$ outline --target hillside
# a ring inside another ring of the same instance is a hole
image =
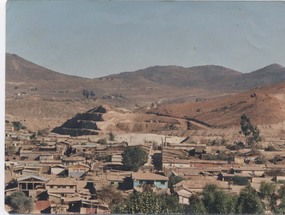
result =
[[[115,75],[107,76],[109,77],[123,80],[126,82],[130,82],[139,78],[143,78],[150,81],[163,85],[181,88],[196,88],[208,90],[228,91],[245,90],[260,86],[264,86],[285,81],[285,68],[277,64],[273,64],[250,73],[243,73],[235,71],[231,69],[220,66],[210,65],[193,67],[187,68],[175,66],[155,66],[133,72],[126,72]]]
[[[254,123],[260,125],[268,125],[285,122],[285,82],[276,85],[254,89],[241,93],[235,95],[222,97],[206,101],[176,104],[163,104],[158,107],[147,111],[153,113],[169,115],[177,117],[188,117],[200,120],[213,126],[220,126],[225,127],[239,124],[240,116],[244,113],[248,114]]]
[[[6,58],[6,117],[10,120],[16,120],[21,121],[31,129],[52,128],[59,126],[68,119],[74,116],[78,113],[87,111],[95,106],[108,104],[112,106],[123,107],[133,111],[161,104],[177,104],[198,101],[203,101],[223,96],[240,92],[249,88],[271,84],[278,83],[285,80],[285,74],[284,67],[274,64],[251,73],[244,74],[224,67],[211,65],[186,68],[175,66],[155,66],[133,72],[126,72],[119,74],[93,79],[84,78],[67,75],[47,69],[24,59],[16,55],[7,53]],[[82,92],[85,89],[95,92],[95,96],[87,99],[83,97]]]

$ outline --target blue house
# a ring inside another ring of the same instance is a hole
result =
[[[154,185],[156,187],[161,189],[165,189],[168,188],[168,177],[152,173],[148,172],[135,172],[133,173],[132,174],[133,188],[140,186],[144,184]]]

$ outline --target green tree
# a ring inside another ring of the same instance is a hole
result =
[[[237,213],[244,214],[260,214],[264,212],[263,206],[261,201],[256,190],[249,185],[242,189],[238,198],[237,205]]]
[[[124,213],[139,214],[137,213],[150,214],[154,214],[161,213],[163,212],[162,207],[162,201],[159,197],[159,196],[154,193],[150,191],[146,191],[148,192],[137,193],[131,194],[129,201],[126,206],[125,209]]]
[[[266,208],[271,210],[275,210],[274,209],[277,203],[277,195],[275,194],[276,188],[275,184],[274,183],[262,181],[260,185],[259,192],[259,194],[260,198],[264,200]]]
[[[185,209],[185,213],[190,214],[206,214],[207,212],[207,211],[201,199],[198,195],[194,194],[189,198],[189,204]]]
[[[179,197],[177,195],[173,195],[163,194],[165,195],[161,195],[160,197],[162,201],[162,213],[184,213],[184,209],[183,205],[179,203]]]
[[[285,214],[285,185],[283,185],[279,188],[278,193],[277,199],[280,199],[281,201],[281,203],[277,206],[274,208],[273,209],[274,212],[278,214]]]
[[[283,185],[279,188],[278,193],[278,197],[281,199],[285,199],[285,185]]]
[[[20,213],[22,214],[27,213],[31,213],[33,210],[33,201],[32,199],[27,197],[23,192],[15,192],[10,196],[10,200],[9,203],[15,213]]]
[[[5,152],[5,154],[9,156],[15,154],[16,152],[16,147],[12,144],[13,145],[10,144],[8,145],[6,145]]]
[[[106,138],[101,138],[103,139],[99,139],[97,142],[102,145],[106,145],[107,143],[107,142]]]
[[[134,171],[138,171],[139,167],[140,167],[147,162],[148,157],[148,153],[144,151],[141,147],[137,146],[131,146],[126,148],[122,154],[122,161],[123,165],[126,170]]]
[[[275,193],[276,187],[274,183],[270,182],[268,182],[262,181],[260,185],[259,191],[260,193],[260,197],[263,199],[270,199],[273,194]]]
[[[115,137],[115,135],[110,131],[108,135],[109,142],[110,141],[114,141]]]
[[[15,128],[16,131],[18,131],[22,129],[26,129],[26,125],[25,127],[21,122],[17,121],[13,121],[12,123],[14,128]]]
[[[254,127],[251,123],[250,117],[245,114],[243,114],[240,119],[240,123],[241,131],[244,135],[246,137],[247,143],[248,145],[252,147],[254,144],[260,141],[261,141],[260,133],[259,129],[255,126]]]
[[[236,198],[222,190],[216,185],[212,184],[207,184],[203,190],[202,195],[203,196],[202,200],[205,207],[207,211],[207,213],[216,214],[224,214],[233,213],[235,212],[236,202]]]
[[[123,196],[121,192],[115,189],[116,188],[112,185],[109,185],[102,188],[102,189],[96,192],[98,199],[99,199],[106,203],[111,208],[112,208],[116,205],[121,203],[122,201],[123,203]]]

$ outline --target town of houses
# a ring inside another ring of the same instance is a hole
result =
[[[251,184],[253,188],[258,189],[262,181],[273,182],[278,186],[282,186],[278,182],[285,181],[285,146],[280,144],[278,150],[271,152],[263,151],[263,156],[270,160],[275,159],[274,162],[263,163],[258,161],[258,155],[251,154],[245,150],[239,156],[235,155],[231,160],[207,159],[209,156],[223,153],[229,155],[233,152],[223,145],[210,145],[206,143],[192,140],[191,136],[180,138],[161,138],[161,142],[155,142],[151,140],[137,143],[133,140],[131,145],[138,145],[148,153],[148,161],[136,172],[124,171],[121,154],[129,146],[130,141],[121,141],[117,138],[104,144],[90,136],[73,137],[51,133],[45,136],[39,136],[31,137],[31,134],[24,130],[16,131],[11,123],[6,123],[5,138],[5,197],[9,196],[15,192],[24,192],[27,196],[32,198],[34,203],[34,209],[32,213],[71,214],[107,214],[112,213],[110,203],[99,195],[101,189],[111,186],[123,195],[124,199],[133,192],[142,192],[142,184],[148,184],[152,186],[153,192],[177,195],[181,204],[189,204],[189,199],[193,194],[201,192],[206,184],[215,184],[227,192],[238,194],[245,185],[233,184],[233,177],[245,178]],[[169,188],[169,179],[173,176],[178,176],[184,179],[174,185],[172,194]],[[131,186],[127,188],[124,183],[130,180]],[[8,212],[12,209],[5,204],[5,208]],[[6,149],[13,148],[12,153]]]

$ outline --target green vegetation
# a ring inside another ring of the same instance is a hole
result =
[[[245,114],[243,114],[240,119],[241,134],[242,132],[246,138],[247,143],[249,147],[253,147],[254,144],[261,141],[260,133],[259,129],[255,126],[252,125],[249,117]]]
[[[14,213],[20,213],[22,214],[27,213],[31,213],[33,210],[33,201],[32,199],[27,197],[23,192],[15,192],[8,198],[7,202],[12,208]]]
[[[185,213],[190,214],[206,214],[207,212],[205,207],[201,199],[198,195],[194,194],[189,198],[189,204],[185,209]]]
[[[102,200],[103,201],[108,204],[109,207],[112,208],[116,205],[120,204],[123,200],[123,197],[121,192],[116,190],[114,186],[110,185],[103,187],[102,189],[96,192],[98,199]]]
[[[95,97],[95,93],[91,90],[89,90],[83,89],[82,93],[83,97],[89,99],[87,98],[91,98]]]
[[[179,202],[178,196],[174,195],[160,195],[153,193],[149,187],[145,187],[144,191],[141,193],[136,192],[132,194],[126,199],[115,205],[114,206],[112,212],[117,213],[131,214],[138,213],[147,213],[151,214],[158,213],[176,213],[199,214],[263,214],[265,209],[266,209],[276,213],[285,213],[285,184],[276,193],[276,186],[272,183],[262,182],[260,187],[259,192],[252,188],[249,184],[241,190],[240,195],[231,194],[215,185],[211,184],[206,185],[201,194],[193,194],[189,199],[189,205],[181,205]]]
[[[242,214],[262,214],[264,211],[263,205],[260,198],[259,197],[257,191],[249,185],[242,189],[238,198],[237,207],[237,211],[235,212]]]
[[[39,130],[37,133],[38,136],[44,136],[42,137],[48,136],[49,132],[48,128],[44,128],[46,129]]]
[[[223,152],[222,152],[218,154],[211,154],[203,155],[203,157],[202,158],[206,160],[221,160],[228,161],[228,163],[232,163],[230,162],[234,161],[234,155],[230,154],[227,154]]]
[[[13,121],[12,123],[14,128],[15,128],[16,131],[18,131],[22,129],[26,129],[26,125],[25,127],[21,122],[17,121]]]
[[[5,154],[9,156],[15,154],[16,152],[16,147],[13,145],[6,145],[5,152]]]
[[[247,178],[238,176],[235,175],[232,179],[234,185],[242,185],[240,186],[248,185],[249,182]]]
[[[262,181],[259,190],[259,195],[261,199],[266,200],[266,204],[265,205],[267,209],[273,209],[277,202],[277,195],[275,193],[276,189],[276,185],[274,183],[270,183]]]
[[[147,162],[148,157],[148,153],[144,151],[141,147],[137,146],[131,146],[126,148],[122,154],[122,162],[126,170],[134,171],[138,171],[139,167],[140,167]]]
[[[239,141],[237,142],[236,142],[232,145],[226,145],[226,148],[230,150],[237,150],[244,149],[245,148],[245,144],[243,142]]]
[[[109,142],[110,141],[114,141],[115,137],[115,135],[110,131],[108,135]]]
[[[159,195],[154,193],[154,192],[148,190],[141,193],[136,192],[136,193],[131,194],[128,199],[123,202],[119,204],[113,209],[112,213],[131,214],[140,214],[138,213],[146,214],[150,214],[165,213],[163,214],[172,213],[184,213],[184,206],[180,204],[177,196],[173,196],[165,194],[163,195]]]
[[[236,199],[237,199],[235,196],[231,195],[220,189],[217,185],[210,184],[205,186],[202,193],[202,201],[207,213],[216,214],[224,214],[235,213]]]
[[[102,145],[106,145],[107,143],[107,142],[106,138],[101,138],[103,139],[99,139],[97,142]]]

